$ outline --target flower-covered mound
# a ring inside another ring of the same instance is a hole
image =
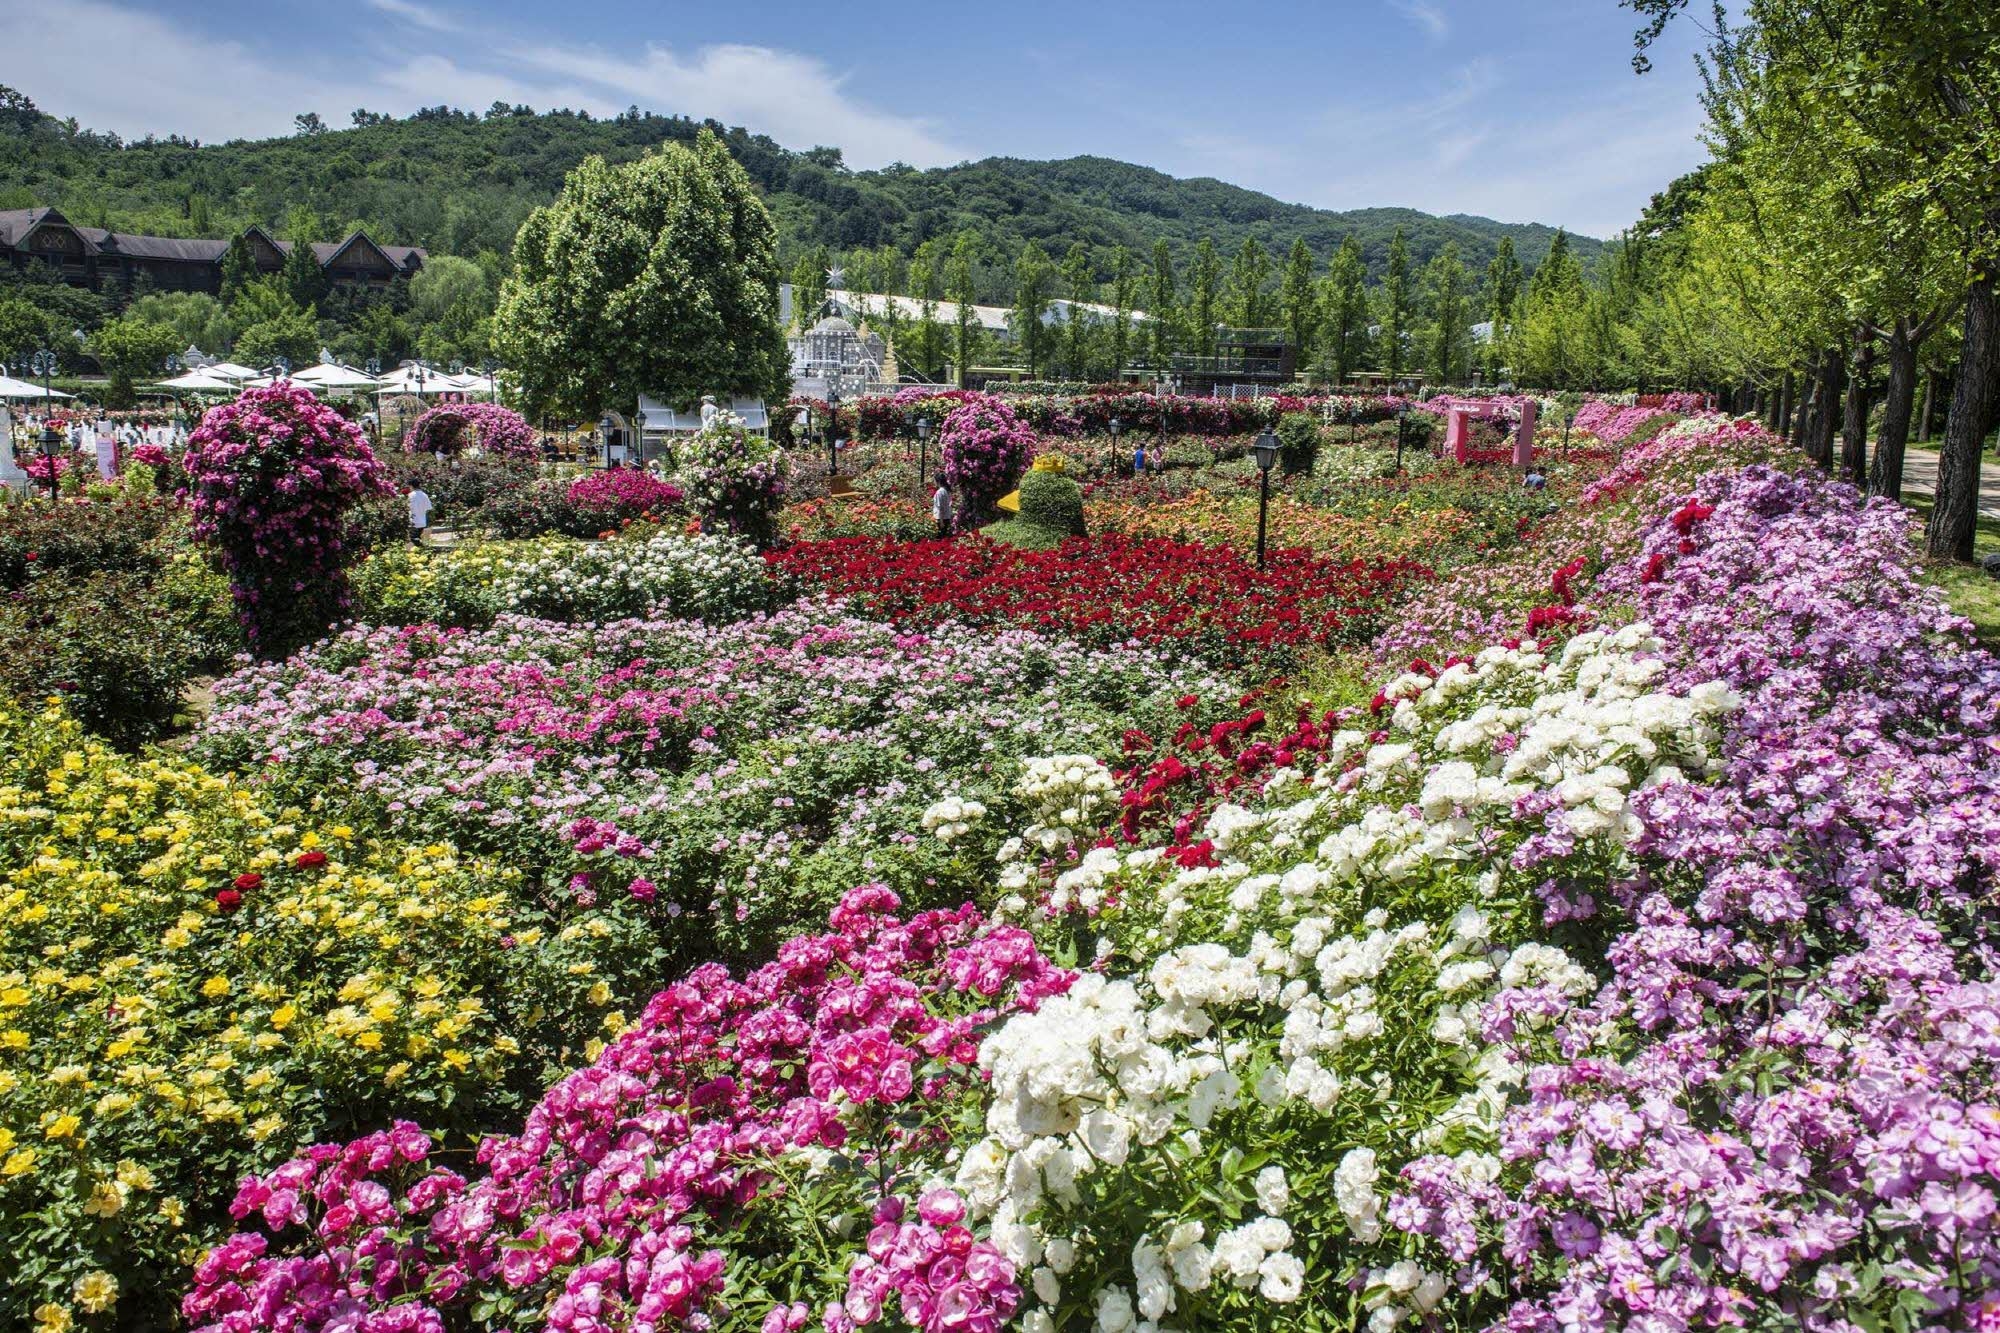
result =
[[[981,896],[986,867],[1015,812],[1008,790],[1019,759],[1058,748],[1113,756],[1131,726],[1163,731],[1202,711],[1179,700],[1233,698],[1227,681],[1138,646],[1088,650],[1021,630],[903,632],[811,602],[723,627],[682,620],[568,627],[504,617],[490,631],[356,630],[282,663],[254,668],[217,684],[217,707],[197,737],[197,753],[327,817],[417,840],[445,838],[518,867],[563,899],[645,918],[682,958],[715,957],[717,949],[763,949],[860,882],[884,881],[917,906],[953,905]],[[994,813],[973,835],[950,846],[921,835],[921,812],[951,794],[985,802]]]
[[[999,917],[926,952],[958,987],[982,970],[956,951],[989,949],[1000,1005],[969,1025],[931,973],[890,969],[834,999],[853,968],[824,937],[788,945],[745,995],[711,969],[656,997],[641,1028],[549,1094],[517,1137],[490,1140],[471,1175],[430,1172],[416,1131],[326,1149],[243,1187],[244,1231],[203,1260],[186,1309],[224,1328],[660,1327],[1102,1330],[1111,1333],[1302,1327],[1565,1329],[1989,1329],[2000,1316],[1999,1156],[2000,1006],[1989,964],[2000,835],[2000,671],[1915,579],[1900,510],[1814,477],[1728,459],[1773,448],[1758,432],[1708,418],[1630,453],[1608,484],[1552,524],[1540,586],[1514,592],[1548,631],[1400,671],[1370,706],[1307,717],[1281,738],[1268,717],[1140,728],[1122,777],[1068,746],[1014,767],[1009,791],[956,792],[925,806],[919,837],[958,848],[1004,799],[1015,836],[995,848]],[[835,912],[835,940],[872,915],[897,932],[886,900],[862,896]],[[1074,982],[1042,960],[1077,960]]]

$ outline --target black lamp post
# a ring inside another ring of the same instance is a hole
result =
[[[1118,442],[1119,438],[1122,433],[1122,420],[1114,415],[1108,422],[1108,428],[1112,439],[1110,465],[1108,471],[1110,475],[1115,477],[1121,465],[1121,455]]]
[[[1399,407],[1397,415],[1397,440],[1396,471],[1399,476],[1403,469],[1403,451],[1405,446],[1408,409],[1406,403]]]
[[[1278,460],[1279,448],[1276,436],[1267,428],[1259,434],[1253,447],[1260,478],[1259,513],[1256,552],[1257,565],[1260,570],[1265,566],[1269,477]]]
[[[1350,398],[1349,404],[1350,432],[1350,446],[1358,442],[1358,417],[1359,409],[1358,400]]]
[[[611,465],[611,458],[612,438],[616,427],[614,419],[608,412],[601,419],[599,425],[603,444],[605,469],[609,469]]]
[[[373,395],[374,401],[374,409],[370,414],[374,446],[379,450],[381,443],[381,429],[380,425],[381,405],[379,382]],[[364,369],[371,378],[379,379],[381,363],[379,358],[371,357],[366,361]]]
[[[840,401],[837,386],[830,385],[828,395],[828,420],[826,428],[829,468],[828,474],[830,483],[838,474],[838,417]]]
[[[51,416],[53,397],[50,381],[58,359],[51,350],[41,349],[34,353],[29,363],[31,374],[39,374],[43,380],[44,394],[44,423],[41,439],[51,502],[57,499],[56,460],[59,436]]]
[[[481,368],[489,383],[489,402],[497,403],[497,382],[495,378],[499,366],[497,361],[489,356],[483,360]]]
[[[927,444],[932,428],[932,424],[928,416],[922,416],[916,421],[915,426],[919,444],[919,472],[918,483],[920,488],[924,485],[927,463]]]

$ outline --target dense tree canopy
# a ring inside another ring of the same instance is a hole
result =
[[[686,408],[707,392],[783,398],[789,388],[789,357],[779,323],[775,234],[768,213],[720,139],[704,132],[691,148],[677,143],[622,167],[590,157],[571,174],[556,202],[529,215],[515,244],[515,270],[503,286],[494,323],[495,343],[516,374],[531,412],[553,411],[589,420],[609,406],[629,410],[642,392]]]

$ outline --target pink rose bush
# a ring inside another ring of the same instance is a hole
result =
[[[238,612],[258,653],[274,655],[318,635],[345,608],[349,510],[364,500],[391,492],[387,474],[358,428],[297,383],[284,381],[246,391],[234,402],[211,409],[191,436],[184,460],[187,498],[194,535],[216,547],[226,566]]]
[[[247,1228],[215,1247],[199,1265],[182,1311],[190,1326],[211,1333],[268,1329],[439,1330],[464,1323],[566,1330],[711,1328],[726,1314],[763,1328],[857,1329],[883,1323],[892,1309],[904,1324],[935,1333],[999,1329],[1021,1299],[1015,1266],[963,1225],[964,1204],[920,1175],[912,1147],[936,1142],[977,1084],[977,1033],[999,1017],[1034,1008],[1071,984],[1019,928],[987,926],[973,909],[900,916],[895,895],[867,886],[849,893],[830,917],[831,931],[788,941],[773,962],[739,979],[709,965],[654,997],[641,1020],[594,1063],[554,1086],[517,1135],[485,1139],[470,1177],[431,1163],[429,1138],[407,1123],[343,1146],[323,1145],[241,1187],[231,1213]]]
[[[539,456],[532,425],[519,413],[496,403],[442,403],[423,412],[403,435],[403,450],[411,454],[441,454],[450,458],[473,448],[486,455],[532,461]]]
[[[1005,401],[991,396],[963,403],[945,416],[940,435],[941,464],[939,475],[946,485],[962,490],[976,511],[986,508],[1013,489],[1034,458],[1037,445],[1036,436]]]

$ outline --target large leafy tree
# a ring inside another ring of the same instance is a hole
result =
[[[1872,293],[1874,269],[1845,265],[1854,279],[1839,281],[1838,295],[1852,307],[1844,341],[1858,349],[1877,297],[1903,307],[1892,320],[1915,319],[1891,343],[1909,343],[1925,322],[1924,279],[1911,276],[1944,246],[1956,268],[1953,305],[1963,302],[1959,363],[1926,543],[1933,555],[1968,558],[1973,554],[1982,442],[2000,411],[2000,96],[2000,27],[1987,0],[1745,0],[1733,26],[1718,20],[1709,62],[1726,76],[1724,92],[1741,90],[1733,116],[1710,116],[1742,143],[1786,144],[1796,152],[1785,168],[1838,193],[1841,177],[1849,188],[1840,201],[1849,236],[1886,242],[1869,246],[1878,265],[1901,270],[1901,292]],[[1620,0],[1644,19],[1635,66],[1644,70],[1650,45],[1686,6],[1687,0]],[[1903,364],[1893,398],[1914,385],[1913,358],[1899,345],[1893,353]],[[1823,379],[1818,421],[1827,421],[1836,374]],[[1837,262],[1853,252],[1835,248],[1820,253]],[[1898,431],[1907,432],[1907,410],[1898,407]],[[1823,240],[1808,227],[1799,233],[1809,241]]]
[[[960,233],[954,239],[945,274],[945,295],[955,306],[953,325],[953,360],[961,384],[965,383],[965,375],[972,362],[982,331],[974,308],[977,298],[974,274],[975,240],[971,233]]]
[[[1186,312],[1191,345],[1196,355],[1207,357],[1215,356],[1217,347],[1217,327],[1222,280],[1222,263],[1211,238],[1203,237],[1197,246],[1194,258],[1189,270],[1189,289]]]
[[[89,336],[86,349],[103,367],[109,380],[109,396],[116,406],[132,402],[135,381],[141,377],[154,377],[163,372],[165,359],[181,346],[177,330],[173,326],[130,315],[104,323]]]
[[[1382,355],[1383,368],[1392,380],[1401,378],[1406,367],[1407,341],[1413,312],[1412,265],[1404,229],[1399,226],[1392,238],[1380,298],[1381,327],[1384,349]]]
[[[1095,299],[1096,287],[1089,249],[1082,241],[1072,244],[1059,269],[1063,292],[1069,303],[1063,330],[1063,357],[1065,372],[1073,378],[1088,379],[1090,375],[1092,316],[1083,306]]]
[[[587,420],[612,406],[630,409],[641,393],[687,408],[706,392],[782,398],[789,387],[789,355],[779,320],[775,228],[747,177],[717,136],[704,131],[692,147],[672,143],[633,162],[615,167],[593,156],[571,173],[555,203],[531,213],[515,242],[515,270],[502,286],[493,337],[502,358],[514,367],[530,414],[550,411]]]
[[[1428,311],[1427,370],[1436,382],[1443,384],[1461,382],[1466,369],[1471,308],[1466,274],[1455,245],[1449,245],[1427,265],[1425,276],[1425,295]]]
[[[1111,300],[1114,311],[1114,320],[1110,333],[1110,359],[1113,379],[1123,375],[1128,357],[1133,311],[1138,289],[1139,271],[1131,252],[1122,244],[1114,250],[1112,263]]]
[[[1039,374],[1048,361],[1050,336],[1045,321],[1055,271],[1045,252],[1035,241],[1029,241],[1024,245],[1015,267],[1015,298],[1010,320],[1016,344],[1031,378]]]
[[[1362,363],[1368,340],[1369,306],[1365,282],[1366,274],[1360,247],[1352,235],[1343,239],[1331,262],[1325,284],[1324,313],[1324,363],[1334,384],[1343,383]]]
[[[1227,317],[1232,326],[1239,328],[1263,328],[1270,324],[1269,295],[1268,286],[1272,269],[1271,255],[1254,235],[1246,238],[1234,257],[1229,275]]]
[[[1152,346],[1153,359],[1157,369],[1165,369],[1177,344],[1176,329],[1180,318],[1178,285],[1169,245],[1164,238],[1154,243],[1150,291]]]
[[[1314,277],[1314,259],[1302,236],[1295,240],[1285,264],[1280,283],[1280,305],[1289,341],[1296,348],[1300,365],[1308,364],[1319,319],[1319,302]]]

